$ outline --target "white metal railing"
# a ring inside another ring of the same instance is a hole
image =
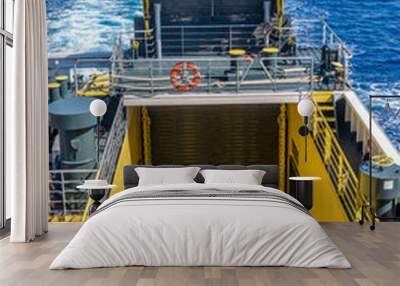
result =
[[[122,100],[120,100],[113,122],[111,129],[107,137],[107,141],[104,148],[98,169],[69,169],[49,170],[49,215],[61,216],[72,215],[83,215],[88,201],[88,191],[75,189],[78,185],[83,184],[85,179],[103,179],[112,182],[126,129],[125,116]],[[109,197],[107,193],[105,197]]]
[[[250,51],[254,50],[267,46],[283,47],[291,36],[296,38],[297,45],[301,47],[315,47],[320,48],[325,45],[332,49],[335,48],[344,55],[351,56],[351,53],[344,42],[329,25],[325,20],[315,19],[307,19],[303,20],[296,20],[288,27],[279,27],[275,25],[265,28],[262,24],[258,25],[245,25],[241,24],[235,25],[193,25],[161,26],[161,34],[163,45],[163,55],[170,56],[211,55],[225,52],[231,49],[240,48]]]
[[[142,58],[150,58],[155,56],[157,47],[156,48],[156,43],[154,35],[154,29],[150,29],[148,30],[130,30],[122,31],[119,36],[113,51],[124,50],[130,50],[129,57],[133,59],[141,57]]]
[[[57,170],[49,170],[49,215],[78,215],[83,214],[85,204],[86,204],[88,196],[86,191],[77,190],[76,187],[84,182],[85,179],[94,178],[97,172],[97,169],[61,169]]]
[[[169,76],[174,64],[181,62],[197,62],[202,74],[202,80],[196,90],[201,91],[213,92],[222,88],[226,91],[233,90],[237,92],[263,86],[269,89],[276,90],[285,86],[287,90],[300,89],[304,90],[307,83],[311,86],[323,80],[313,74],[326,78],[329,83],[333,78],[339,89],[348,87],[349,61],[351,54],[349,50],[341,39],[325,21],[312,19],[294,21],[290,27],[279,28],[275,26],[265,29],[263,25],[196,25],[162,26],[161,31],[163,57],[158,59],[150,58],[134,59],[128,55],[121,53],[112,58],[112,74],[111,78],[112,90],[123,92],[129,91],[150,93],[174,91]],[[338,62],[343,65],[343,71],[329,70],[325,73],[318,70],[321,64],[321,55],[323,46],[338,52]],[[261,48],[270,45],[281,49],[280,57],[275,60],[279,63],[273,67],[261,64],[267,62],[268,58],[262,58],[259,52]],[[227,51],[235,48],[241,48],[246,50],[252,58],[247,57],[243,60],[226,57]],[[284,48],[291,39],[295,39],[295,55],[297,49],[302,51],[297,56],[293,56],[293,50]],[[223,58],[211,58],[211,56],[218,56]]]
[[[289,29],[292,35],[296,37],[297,44],[299,47],[312,48],[320,48],[324,46],[328,47],[330,49],[337,50],[339,55],[339,62],[343,65],[344,69],[344,80],[348,85],[348,76],[350,72],[350,61],[352,54],[350,50],[345,43],[337,34],[334,30],[325,20],[315,19],[305,19],[301,20],[297,20],[293,21],[292,26],[284,29]]]
[[[76,58],[73,62],[73,80],[75,95],[83,85],[79,80],[79,74],[78,69],[84,67],[90,67],[88,66],[96,67],[101,65],[102,69],[107,69],[107,72],[111,74],[112,71],[117,72],[122,68],[121,65],[117,64],[116,60],[121,59],[127,56],[128,58],[133,59],[140,57],[141,58],[150,58],[155,56],[156,50],[156,45],[153,34],[153,30],[128,30],[121,33],[116,41],[110,57],[108,58]],[[126,51],[130,51],[130,55],[124,55]]]
[[[79,66],[97,62],[107,64],[109,68],[111,86],[110,95],[118,94],[122,91],[138,91],[153,93],[159,91],[170,91],[174,89],[169,82],[169,73],[173,67],[172,62],[194,60],[188,55],[197,56],[196,61],[200,60],[198,56],[201,56],[210,62],[205,65],[201,64],[203,79],[200,87],[211,92],[217,87],[231,87],[238,92],[242,88],[261,83],[275,90],[280,83],[289,84],[290,89],[296,88],[304,89],[305,77],[304,71],[310,71],[308,84],[313,85],[316,81],[313,73],[317,73],[321,59],[321,50],[323,46],[337,50],[339,57],[338,61],[344,66],[339,80],[343,86],[348,86],[349,64],[351,53],[345,44],[329,25],[325,21],[316,19],[293,21],[292,26],[279,28],[274,25],[267,30],[261,25],[198,25],[162,26],[163,56],[179,56],[173,60],[165,58],[155,59],[157,48],[153,30],[126,31],[120,34],[110,59],[78,59],[74,66],[74,72],[75,92],[79,90],[78,74],[77,70]],[[273,72],[270,67],[258,66],[258,81],[249,80],[256,75],[256,64],[266,60],[259,57],[244,68],[241,60],[229,59],[215,59],[211,61],[206,58],[214,55],[224,56],[228,50],[236,48],[257,51],[267,45],[275,46],[282,50],[278,66]],[[216,77],[222,78],[233,73],[223,65],[238,61],[240,68],[237,72],[236,79],[222,80],[215,80]],[[295,39],[296,49],[303,49],[302,53],[296,56],[285,53],[285,46],[291,38]],[[303,74],[299,73],[291,73],[290,70],[303,70]],[[303,61],[310,61],[308,57],[312,57],[311,64],[305,65]],[[222,70],[225,74],[214,73],[217,69]],[[225,61],[221,66],[216,65]],[[296,76],[299,80],[294,82]]]
[[[161,26],[161,36],[163,45],[162,50],[163,56],[169,56],[214,55],[224,53],[229,50],[239,48],[249,50],[264,47],[264,41],[260,40],[255,37],[255,31],[259,25],[253,25],[238,24],[234,25],[197,25]]]
[[[113,73],[111,87],[121,92],[140,92],[153,94],[159,92],[176,92],[176,88],[171,82],[170,74],[177,62],[191,63],[197,67],[201,76],[201,80],[199,84],[193,87],[193,91],[206,92],[231,91],[236,92],[266,89],[277,90],[288,89],[298,91],[310,91],[314,89],[314,84],[320,80],[314,73],[314,59],[310,57],[276,57],[272,58],[260,57],[243,57],[237,58],[221,57],[217,58],[213,57],[185,57],[180,58],[145,59],[133,60],[119,60],[115,63],[124,66],[122,73]],[[192,72],[188,69],[183,71],[183,73],[188,72],[186,79],[189,84],[193,78]]]
[[[291,27],[284,27],[281,29],[287,29],[292,30],[297,37],[299,37],[299,43],[302,45],[306,45],[310,46],[314,45],[319,47],[323,45],[328,45],[332,48],[336,47],[340,47],[344,48],[347,52],[351,54],[350,50],[348,48],[344,42],[336,33],[325,20],[317,19],[302,19],[300,20],[294,20]]]
[[[352,54],[350,50],[341,38],[336,33],[325,20],[315,19],[305,19],[301,20],[295,20],[289,27],[282,27],[272,26],[267,32],[267,42],[271,42],[271,38],[274,40],[272,44],[281,49],[287,44],[289,39],[296,39],[296,46],[300,48],[314,48],[319,49],[324,46],[328,47],[328,48],[337,50],[343,63],[347,67],[346,62],[351,58]]]
[[[126,126],[124,108],[122,99],[120,99],[113,121],[112,126],[107,139],[100,163],[99,170],[97,175],[99,179],[107,180],[108,182],[112,182],[120,152],[126,130]]]

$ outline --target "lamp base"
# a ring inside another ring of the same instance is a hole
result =
[[[94,201],[89,207],[88,212],[89,216],[94,213],[101,204],[100,200],[104,197],[106,193],[106,189],[92,189],[90,190],[89,191],[89,197]]]
[[[91,216],[97,209],[101,204],[100,202],[96,201],[94,202],[89,206],[88,211],[89,216]]]

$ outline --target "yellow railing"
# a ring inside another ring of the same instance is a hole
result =
[[[143,11],[144,17],[144,22],[145,30],[148,31],[147,34],[147,36],[151,36],[150,27],[151,27],[150,20],[150,5],[149,0],[142,0]]]
[[[318,150],[331,180],[336,189],[336,191],[350,221],[355,221],[360,214],[361,206],[368,201],[365,196],[359,190],[359,181],[337,139],[323,113],[315,102],[315,108],[316,110],[313,115],[312,124],[312,136]]]
[[[282,170],[286,170],[286,157],[287,127],[287,109],[286,104],[281,104],[280,107],[280,112],[278,117],[279,135],[279,170],[281,170],[279,174],[279,189],[283,191],[287,190],[286,189],[286,175],[284,171]]]
[[[83,216],[81,215],[49,215],[48,217],[48,221],[51,222],[81,222],[83,218]]]
[[[142,107],[141,111],[142,119],[142,130],[143,146],[144,164],[147,165],[151,165],[152,161],[151,144],[151,120],[148,111],[146,107]]]

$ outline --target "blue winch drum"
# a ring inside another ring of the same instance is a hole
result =
[[[382,167],[373,165],[372,172],[372,184],[371,201],[379,216],[396,216],[396,204],[397,200],[400,196],[400,166],[394,164],[387,167]],[[360,166],[360,189],[368,199],[369,197],[369,162],[367,161]]]
[[[96,167],[96,138],[94,130],[96,123],[96,118],[89,112],[89,106],[93,98],[79,97],[62,99],[52,103],[49,106],[49,122],[51,127],[59,130],[60,138],[61,164],[63,169],[92,169]],[[84,179],[85,174],[66,174],[67,179]]]

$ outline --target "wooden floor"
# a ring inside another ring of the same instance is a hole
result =
[[[10,244],[7,238],[0,241],[0,286],[7,286],[27,285],[31,286],[42,285],[68,286],[99,285],[138,285],[143,286],[164,285],[169,286],[192,285],[223,285],[230,286],[241,285],[246,286],[279,285],[400,285],[400,223],[379,223],[375,232],[369,231],[368,226],[348,223],[327,223],[322,225],[353,265],[353,269],[346,270],[332,269],[307,269],[280,267],[136,267],[78,270],[48,270],[48,266],[54,258],[58,254],[80,227],[81,223],[51,223],[49,234],[30,244]]]

